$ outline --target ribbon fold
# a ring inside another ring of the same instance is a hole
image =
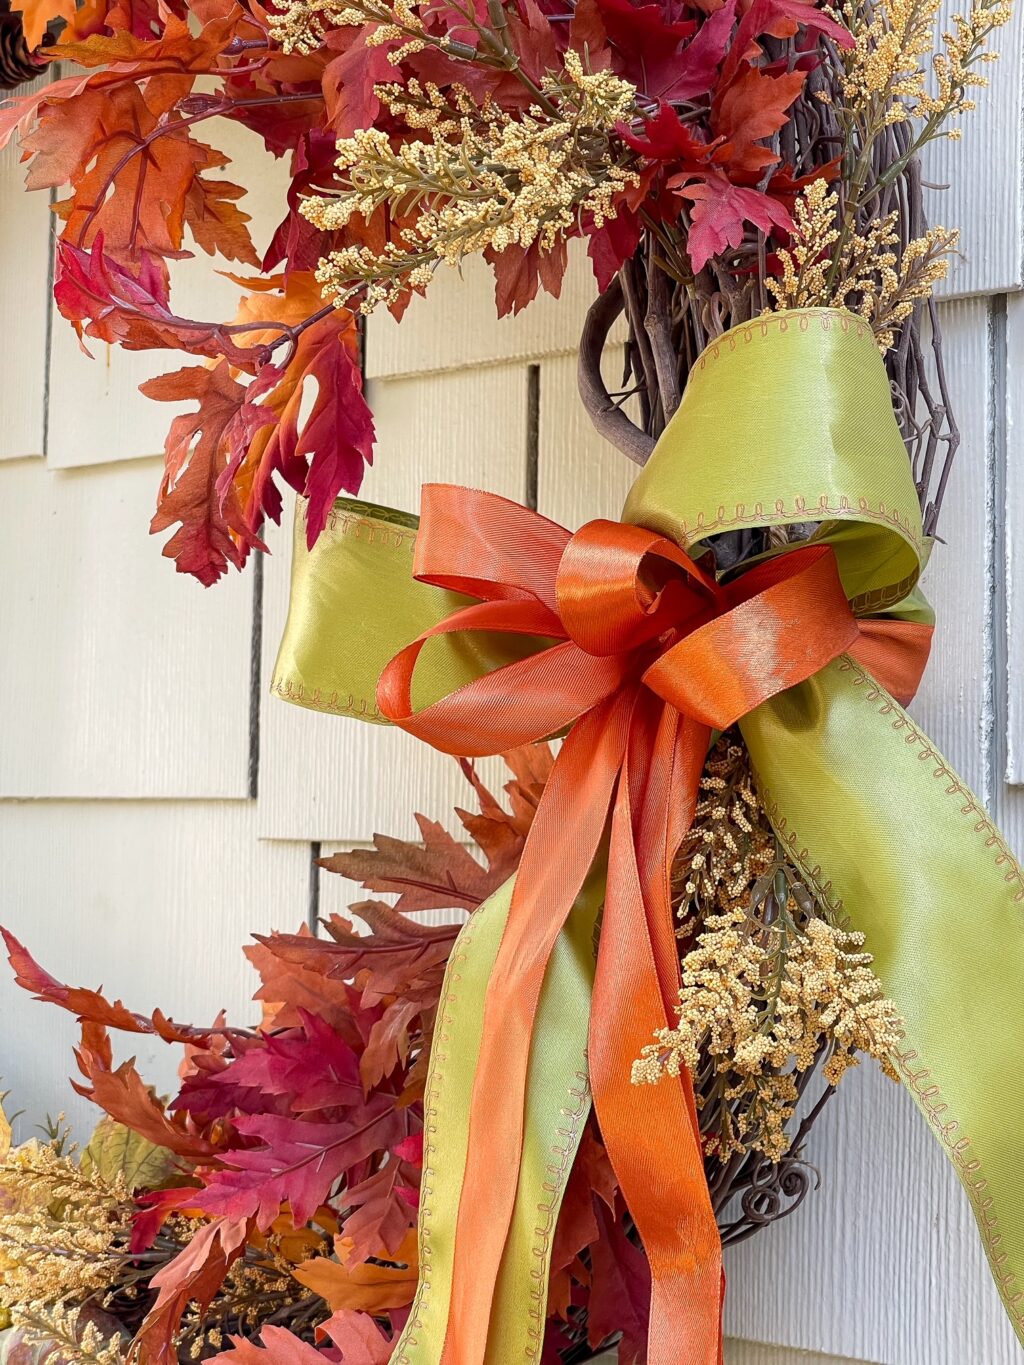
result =
[[[1023,877],[976,802],[898,707],[912,697],[927,658],[932,623],[915,586],[927,553],[905,450],[893,414],[886,375],[868,328],[850,315],[826,309],[766,317],[725,334],[696,361],[680,408],[630,494],[622,522],[593,521],[575,533],[496,495],[432,484],[424,488],[420,528],[341,502],[332,529],[308,555],[297,538],[292,607],[273,687],[301,704],[389,720],[444,752],[476,757],[565,732],[497,935],[470,920],[448,974],[474,981],[468,992],[449,987],[452,1038],[471,1040],[458,1090],[437,1113],[436,1161],[446,1178],[444,1207],[426,1198],[421,1226],[425,1281],[392,1360],[407,1365],[484,1365],[539,1356],[542,1332],[524,1329],[524,1285],[546,1290],[550,1237],[537,1239],[538,1217],[557,1200],[537,1201],[537,1140],[588,1076],[602,1136],[652,1269],[649,1365],[717,1365],[721,1358],[721,1247],[706,1182],[692,1081],[632,1087],[630,1063],[672,1016],[680,979],[669,882],[673,858],[689,826],[711,731],[740,723],[778,837],[826,901],[866,934],[879,976],[907,1019],[907,1046],[899,1061],[909,1087],[946,1144],[972,1197],[1004,1299],[1023,1335],[1017,1275],[1024,1267],[1024,1212],[1017,1143],[992,1115],[994,1067],[982,1060],[1000,1051],[996,998],[1015,1044],[1024,1036],[1024,1004],[1011,972],[1024,966]],[[699,562],[705,538],[719,529],[811,522],[818,530],[719,579]],[[1000,965],[990,964],[934,870],[937,864],[972,881],[971,923],[998,938]],[[593,985],[578,972],[581,923],[593,925],[595,873],[608,846],[604,903]],[[936,933],[951,933],[959,949],[949,977],[931,980],[918,957]],[[362,631],[367,603],[385,595],[400,606],[393,629]],[[1010,1120],[1024,1116],[1024,1080],[999,1079]],[[552,1027],[552,1000],[568,1011],[575,1028]],[[878,857],[861,864],[850,821]],[[428,1095],[442,1084],[439,1045]],[[982,963],[997,980],[975,980]]]

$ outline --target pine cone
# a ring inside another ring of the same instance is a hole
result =
[[[24,37],[21,13],[11,13],[11,0],[0,0],[0,90],[10,90],[38,76],[46,64],[37,60],[27,47]],[[54,40],[53,34],[48,33],[44,35],[42,46],[49,46]]]

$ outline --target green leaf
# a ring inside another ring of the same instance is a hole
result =
[[[80,1164],[84,1172],[94,1172],[111,1184],[121,1175],[131,1190],[152,1190],[177,1183],[181,1175],[181,1161],[168,1148],[154,1144],[128,1127],[109,1117],[100,1121],[82,1154]]]

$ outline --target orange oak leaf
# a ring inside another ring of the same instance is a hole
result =
[[[80,1070],[87,1083],[71,1082],[76,1092],[93,1101],[111,1117],[157,1145],[166,1147],[186,1161],[211,1163],[215,1158],[218,1146],[199,1133],[190,1131],[186,1123],[172,1120],[137,1071],[133,1059],[114,1068],[107,1032],[101,1025],[86,1023],[82,1029],[82,1038],[75,1052]]]
[[[416,1231],[410,1229],[392,1260],[379,1260],[350,1263],[351,1245],[343,1237],[335,1240],[337,1259],[318,1257],[306,1261],[294,1269],[293,1275],[299,1282],[323,1298],[334,1312],[345,1309],[375,1314],[402,1307],[413,1300],[418,1276],[418,1252]]]
[[[332,916],[325,926],[329,939],[302,934],[255,935],[260,944],[279,961],[317,974],[324,980],[357,982],[360,998],[367,1009],[398,995],[418,998],[422,1003],[436,1004],[447,959],[460,925],[421,925],[382,902],[363,902],[351,909],[370,926],[370,934],[358,932],[352,922],[339,916]]]
[[[69,21],[74,17],[76,7],[75,0],[23,0],[23,2],[12,4],[12,10],[22,13],[22,19],[25,41],[30,51],[38,47],[51,20],[58,19]]]
[[[134,1013],[119,1001],[110,1002],[100,992],[85,988],[68,986],[60,982],[38,964],[26,949],[10,931],[0,928],[17,984],[40,1001],[55,1004],[76,1015],[80,1022],[89,1022],[131,1033],[156,1034],[168,1042],[205,1043],[209,1036],[207,1031],[189,1026],[180,1026],[157,1010],[150,1016]]]
[[[245,947],[244,954],[259,976],[262,984],[254,997],[263,1007],[263,1027],[292,1027],[301,1023],[301,1010],[315,1013],[333,1027],[341,1028],[350,1017],[354,1001],[358,999],[359,992],[342,978],[335,979],[318,970],[315,962],[306,962],[302,956],[287,959],[276,952],[272,935],[265,943],[259,942]],[[304,931],[293,937],[301,941],[318,942],[304,926]]]
[[[186,223],[195,224],[196,239],[203,248],[254,266],[259,263],[246,226],[250,218],[233,203],[244,191],[227,181],[204,179],[203,172],[224,166],[230,158],[192,137],[185,120],[166,117],[191,87],[193,76],[172,75],[149,81],[144,93],[136,84],[124,84],[104,92],[103,108],[97,113],[92,137],[81,155],[88,163],[72,174],[72,193],[56,202],[53,210],[64,222],[64,240],[86,248],[102,235],[108,253],[120,260],[135,260],[143,251],[170,258],[183,254]]]
[[[787,121],[787,111],[800,94],[806,79],[805,73],[798,70],[772,76],[753,66],[744,66],[733,80],[717,93],[712,109],[712,128],[715,137],[725,139],[715,152],[714,159],[717,164],[728,166],[731,172],[758,172],[779,161],[779,153],[762,141],[773,136]]]
[[[543,790],[549,776],[554,759],[550,746],[545,743],[524,745],[501,756],[514,777],[503,787],[512,810],[507,811],[482,782],[472,762],[464,759],[459,760],[463,772],[472,786],[480,804],[479,814],[457,808],[456,814],[487,860],[488,870],[496,886],[501,885],[516,869]]]
[[[154,534],[181,523],[162,550],[164,555],[175,560],[178,572],[191,574],[208,586],[217,580],[230,564],[241,567],[251,547],[262,547],[258,537],[247,529],[233,486],[223,478],[235,448],[248,444],[254,431],[271,417],[247,401],[247,390],[232,378],[226,360],[212,368],[190,366],[147,382],[142,388],[148,396],[169,400],[198,398],[199,408],[174,419],[165,444],[166,471],[151,529]]]
[[[110,34],[96,31],[81,39],[77,34],[62,37],[55,55],[63,61],[72,61],[81,66],[93,68],[114,67],[114,74],[131,74],[134,69],[148,78],[174,71],[202,74],[215,69],[216,59],[238,34],[239,21],[243,18],[241,9],[233,4],[226,14],[208,19],[193,31],[186,18],[167,12],[161,31],[156,35],[151,31],[144,36],[123,27]]]

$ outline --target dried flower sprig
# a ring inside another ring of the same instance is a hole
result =
[[[359,295],[363,313],[396,301],[409,289],[424,289],[440,262],[457,268],[467,255],[487,251],[501,253],[511,246],[549,251],[586,214],[599,224],[616,217],[616,196],[637,180],[628,148],[614,135],[614,128],[632,111],[637,93],[632,85],[605,71],[588,73],[576,52],[566,52],[562,72],[545,77],[541,88],[550,112],[538,104],[517,118],[489,100],[478,106],[467,90],[454,86],[443,93],[435,86],[412,81],[405,87],[380,86],[377,93],[391,108],[430,132],[431,140],[395,144],[382,129],[366,129],[338,144],[337,168],[343,185],[338,192],[308,198],[301,207],[305,218],[324,231],[338,231],[356,215],[367,221],[385,204],[396,221],[417,209],[413,225],[379,250],[354,245],[328,254],[316,273],[325,295],[340,306]]]
[[[791,246],[778,251],[782,275],[766,279],[765,286],[779,308],[832,306],[850,309],[870,322],[882,353],[893,347],[900,327],[911,315],[917,302],[930,298],[935,287],[948,273],[950,253],[955,250],[960,234],[937,226],[902,247],[897,211],[870,222],[864,230],[841,231],[838,194],[821,178],[806,187],[796,201]]]
[[[704,1058],[711,1059],[727,1104],[720,1106],[721,1130],[706,1137],[706,1146],[721,1156],[751,1148],[776,1161],[787,1152],[791,1140],[785,1130],[798,1100],[797,1076],[814,1066],[823,1050],[831,1051],[822,1074],[834,1086],[862,1052],[874,1057],[890,1076],[896,1077],[890,1056],[902,1037],[901,1020],[870,967],[871,956],[863,951],[863,936],[841,930],[819,915],[809,895],[798,897],[790,887],[770,920],[740,908],[708,917],[684,961],[677,1027],[660,1031],[633,1065],[633,1083],[654,1083],[666,1076],[678,1076],[683,1066],[698,1072]]]
[[[325,37],[334,28],[377,24],[372,40],[378,45],[395,40],[413,44],[420,50],[430,44],[446,49],[452,45],[429,35],[416,5],[405,0],[331,0],[295,0],[283,5],[268,17],[271,36],[288,53],[312,54],[322,46]]]
[[[769,870],[776,857],[775,837],[754,786],[744,748],[730,736],[721,737],[708,755],[701,778],[692,826],[676,858],[673,874],[681,937],[687,937],[709,914],[749,906],[751,886]]]
[[[719,739],[706,759],[693,826],[677,857],[675,876],[681,937],[694,939],[682,962],[683,981],[676,1027],[661,1030],[632,1066],[635,1084],[655,1083],[667,1076],[678,1076],[684,1067],[709,1082],[698,1086],[698,1102],[707,1119],[703,1134],[706,1152],[723,1160],[735,1152],[754,1150],[776,1162],[788,1151],[791,1139],[787,1129],[800,1095],[800,1077],[828,1054],[822,1070],[825,1081],[834,1086],[862,1052],[875,1057],[887,1074],[896,1078],[890,1056],[902,1037],[901,1020],[871,969],[871,956],[863,951],[863,938],[835,924],[792,866],[780,857],[772,828],[756,789],[744,745],[730,733]]]
[[[993,34],[1011,19],[1010,0],[979,0],[966,16],[956,15],[936,51],[936,29],[942,0],[845,0],[840,13],[853,38],[853,46],[836,56],[839,66],[835,95],[819,89],[818,98],[833,107],[842,154],[841,186],[835,199],[811,185],[797,205],[797,231],[792,251],[779,253],[784,273],[781,281],[766,280],[767,288],[780,306],[794,306],[788,300],[802,295],[807,302],[850,307],[871,321],[882,351],[889,349],[917,302],[928,298],[948,269],[944,258],[956,247],[957,235],[939,227],[904,243],[898,213],[877,216],[875,204],[929,142],[942,135],[958,140],[962,130],[956,121],[976,107],[971,92],[988,85],[981,67],[998,59],[988,45]],[[894,146],[889,131],[895,125],[906,125],[909,130]],[[878,146],[887,137],[883,170],[877,171]],[[801,266],[810,267],[806,288],[796,287]]]
[[[12,1325],[27,1343],[46,1348],[67,1365],[122,1365],[127,1359],[125,1345],[118,1334],[106,1337],[96,1322],[83,1318],[83,1307],[32,1299],[12,1310]]]
[[[993,33],[1010,21],[1012,9],[1007,0],[981,0],[965,15],[954,16],[951,29],[941,34],[942,47],[936,52],[935,33],[942,0],[887,0],[873,5],[846,0],[842,15],[854,38],[854,44],[843,56],[841,121],[846,125],[851,144],[859,141],[862,155],[883,129],[896,123],[914,121],[919,125],[906,150],[908,159],[942,131],[957,138],[958,130],[947,130],[944,125],[976,107],[969,91],[987,86],[987,79],[977,68],[998,58],[987,46]]]
[[[10,1309],[14,1323],[23,1304],[33,1302],[79,1302],[115,1284],[126,1257],[131,1217],[135,1209],[122,1177],[112,1184],[96,1172],[84,1172],[71,1152],[63,1152],[57,1142],[41,1143],[33,1141],[10,1150],[0,1170],[0,1189],[8,1206],[0,1219],[0,1304]]]

